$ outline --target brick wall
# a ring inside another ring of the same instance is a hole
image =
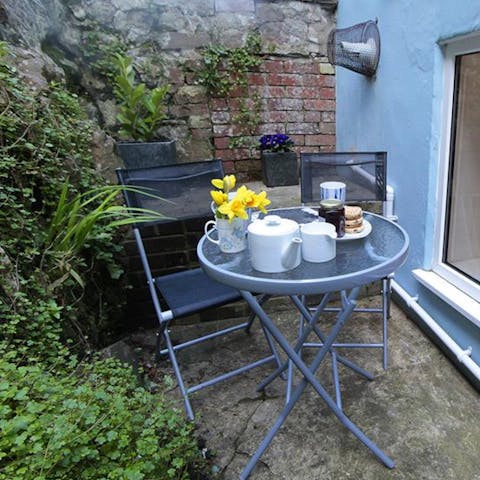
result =
[[[332,68],[320,59],[268,56],[257,69],[248,74],[248,86],[237,90],[225,98],[208,99],[203,88],[194,83],[194,79],[188,76],[183,77],[179,71],[176,77],[181,84],[175,98],[175,114],[188,113],[192,142],[203,154],[187,157],[191,161],[210,157],[222,158],[226,173],[235,173],[239,182],[261,179],[260,152],[255,148],[230,147],[231,139],[237,139],[245,134],[233,120],[240,112],[241,105],[247,103],[257,95],[260,99],[260,122],[253,138],[256,143],[260,135],[270,133],[285,133],[295,141],[295,152],[329,151],[335,149],[335,80]],[[151,266],[154,276],[197,266],[196,246],[203,232],[203,226],[207,218],[196,222],[176,223],[160,230],[152,228],[146,232],[146,247],[151,253]],[[155,326],[156,321],[140,259],[134,242],[131,238],[127,243],[129,258],[128,271],[133,288],[128,294],[128,316],[135,325]],[[208,319],[228,318],[247,314],[245,304],[240,303],[198,315],[185,321],[189,322]],[[203,150],[205,143],[210,144],[212,148],[211,156]]]
[[[260,66],[248,74],[248,87],[238,89],[225,98],[204,99],[202,104],[195,103],[202,98],[201,91],[195,87],[193,77],[188,100],[188,108],[198,112],[195,122],[190,126],[192,138],[199,140],[210,139],[213,145],[212,156],[223,159],[226,173],[235,173],[240,181],[257,180],[261,178],[260,152],[250,145],[231,147],[231,141],[253,134],[250,144],[256,144],[258,137],[264,134],[284,133],[290,136],[295,143],[295,152],[329,151],[335,148],[335,82],[332,67],[318,59],[279,57],[266,57]],[[260,100],[259,111],[259,124],[255,132],[246,133],[234,118],[240,114],[243,104],[254,110],[253,100],[257,95]]]

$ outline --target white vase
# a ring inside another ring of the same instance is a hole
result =
[[[208,221],[205,225],[204,229],[208,239],[212,242],[217,244],[222,252],[227,253],[236,253],[244,250],[247,246],[246,233],[248,221],[237,217],[231,220],[216,217],[216,219]],[[215,229],[217,232],[217,238],[213,238],[211,234]],[[213,229],[209,227],[213,225]]]

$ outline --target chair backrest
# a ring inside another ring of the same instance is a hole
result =
[[[339,181],[346,184],[346,202],[365,201],[386,201],[386,172],[387,152],[321,152],[319,153],[300,153],[301,193],[301,199],[302,203],[320,202],[320,183],[327,181]]]
[[[186,220],[196,218],[212,216],[210,192],[213,188],[211,180],[217,178],[223,178],[224,172],[221,159],[206,161],[136,169],[117,169],[116,173],[120,184],[133,187],[144,192],[124,190],[123,194],[128,207],[151,209],[161,213],[170,218],[156,222],[144,223],[137,227],[146,226],[161,222]]]

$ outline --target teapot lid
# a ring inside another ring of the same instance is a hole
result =
[[[297,232],[299,228],[298,223],[292,220],[286,219],[276,215],[267,215],[262,219],[258,219],[249,224],[248,228],[248,232],[254,234],[268,236],[278,236]]]

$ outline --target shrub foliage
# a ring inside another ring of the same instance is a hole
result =
[[[198,449],[192,434],[192,427],[184,421],[181,414],[170,409],[163,399],[150,394],[142,388],[136,387],[131,371],[118,365],[114,360],[94,363],[73,375],[56,375],[37,366],[18,366],[5,361],[0,361],[0,473],[0,479],[17,480],[44,480],[67,479],[103,480],[179,479],[188,478],[188,470],[198,458]]]
[[[3,59],[0,63],[0,202],[0,236],[2,243],[0,266],[2,275],[0,295],[1,333],[20,348],[27,348],[29,355],[48,356],[53,349],[40,340],[51,335],[61,334],[83,344],[84,349],[101,344],[112,332],[107,320],[115,315],[118,319],[121,306],[118,290],[122,285],[112,280],[121,276],[118,258],[119,242],[115,240],[115,233],[101,228],[95,229],[81,252],[67,252],[68,268],[81,274],[85,281],[83,286],[58,268],[58,251],[49,247],[48,231],[64,186],[68,182],[70,195],[80,194],[100,185],[102,181],[95,169],[91,153],[92,124],[87,120],[76,96],[69,93],[61,85],[53,84],[45,91],[33,92],[25,86],[3,53]]]
[[[45,91],[34,92],[25,85],[9,61],[6,45],[0,42],[0,408],[0,479],[19,480],[40,479],[186,479],[200,459],[191,426],[169,405],[161,394],[152,394],[136,385],[136,378],[128,368],[114,361],[93,359],[81,362],[77,360],[79,353],[89,353],[112,334],[110,318],[118,318],[123,296],[118,279],[122,272],[118,265],[119,242],[114,230],[101,225],[88,224],[88,238],[71,221],[59,222],[59,206],[69,205],[66,196],[84,199],[87,193],[106,186],[95,169],[91,154],[92,125],[85,116],[77,97],[58,84],[52,84]],[[79,211],[80,204],[74,201],[72,205]],[[94,210],[95,202],[85,201]],[[69,228],[77,237],[68,236]]]

